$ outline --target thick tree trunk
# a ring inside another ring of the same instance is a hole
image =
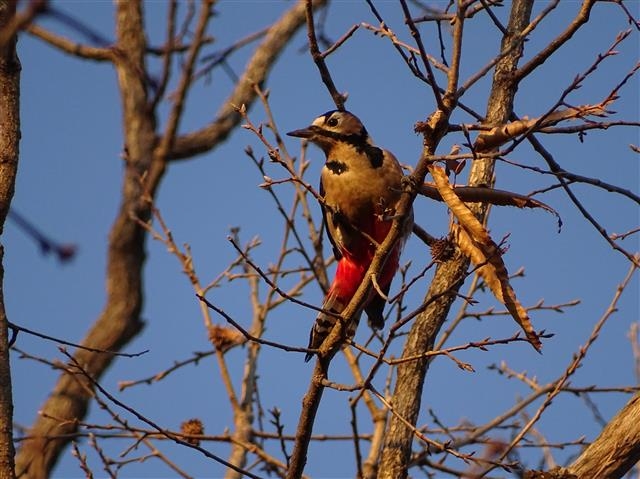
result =
[[[640,393],[637,393],[618,413],[606,426],[593,443],[587,447],[579,457],[567,470],[580,479],[597,477],[603,479],[615,479],[623,477],[640,459]]]
[[[395,413],[390,419],[385,442],[381,457],[378,478],[397,479],[407,477],[412,447],[413,433],[398,416],[403,418],[415,425],[419,414],[425,377],[428,370],[429,360],[406,362],[398,366],[397,376],[392,401]],[[461,284],[469,263],[465,257],[457,256],[437,268],[434,278],[425,298],[425,302],[437,297],[416,320],[408,336],[403,352],[403,357],[418,355],[432,348],[436,337],[449,312],[450,307]],[[512,112],[513,101],[518,85],[512,80],[510,75],[515,69],[522,52],[522,42],[519,38],[519,33],[529,24],[533,0],[514,0],[511,5],[511,11],[507,34],[503,37],[501,52],[507,52],[496,65],[493,81],[493,86],[488,104],[486,121],[490,124],[501,124],[507,122]],[[490,160],[473,161],[469,181],[469,185],[491,184],[494,170],[494,162]],[[485,214],[485,208],[479,208],[473,211],[483,218]]]
[[[560,467],[547,471],[526,471],[523,479],[619,479],[625,476],[640,460],[640,393],[636,393],[629,401],[604,428],[600,434],[589,446],[585,448],[577,459],[567,468]]]
[[[19,154],[20,126],[19,105],[21,67],[16,50],[16,40],[15,36],[0,46],[0,232],[1,234],[14,192]],[[4,279],[3,258],[4,249],[0,244],[0,479],[14,478],[14,451],[12,431],[13,423],[13,409],[9,351],[9,327],[4,304],[4,294],[3,283]],[[8,0],[0,0],[0,31],[8,24],[15,14],[16,3]]]
[[[459,256],[458,258],[439,265],[427,295],[427,300],[442,295],[428,307],[423,314],[418,317],[408,336],[402,356],[413,356],[433,348],[435,339],[449,311],[451,304],[455,298],[455,293],[460,287],[460,280],[466,272],[468,262]],[[424,381],[430,362],[427,358],[401,364],[398,368],[395,388],[392,401],[396,414],[415,425],[419,414]],[[398,479],[407,477],[412,447],[413,432],[394,414],[389,421],[387,432],[378,473],[378,478]],[[443,295],[447,291],[452,292]]]

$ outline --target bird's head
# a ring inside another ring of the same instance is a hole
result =
[[[325,113],[314,120],[311,125],[305,128],[288,132],[287,135],[306,139],[317,145],[327,154],[336,144],[342,142],[347,143],[355,146],[360,147],[371,143],[367,131],[361,121],[353,114],[347,111],[334,110]]]

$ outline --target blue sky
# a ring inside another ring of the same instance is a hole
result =
[[[117,210],[123,163],[120,102],[113,68],[68,57],[24,34],[18,45],[23,68],[21,161],[13,207],[59,241],[77,243],[80,252],[72,264],[60,265],[51,257],[43,257],[25,234],[9,222],[5,228],[5,294],[11,322],[78,343],[103,308],[105,256],[108,232]],[[436,358],[427,378],[420,425],[433,425],[429,409],[450,426],[466,420],[480,424],[505,410],[528,391],[520,382],[499,375],[487,367],[505,361],[514,371],[525,371],[543,384],[559,376],[602,316],[629,267],[627,259],[612,250],[559,189],[537,197],[557,209],[565,223],[559,234],[553,217],[543,212],[494,207],[489,226],[495,240],[510,234],[505,262],[512,272],[523,266],[527,275],[513,283],[523,304],[559,304],[579,298],[581,303],[563,313],[538,312],[531,315],[535,327],[555,333],[540,356],[523,343],[460,353],[457,357],[472,364],[476,373],[463,372],[449,359]],[[152,386],[139,386],[117,394],[117,382],[149,376],[210,347],[194,293],[175,258],[160,243],[149,241],[145,281],[145,331],[126,348],[128,352],[151,350],[141,358],[117,360],[100,383],[117,397],[165,427],[176,429],[186,418],[201,417],[209,434],[218,434],[233,424],[213,358],[187,368]],[[238,129],[225,144],[199,158],[171,165],[156,202],[179,244],[190,243],[203,284],[217,276],[236,255],[226,238],[231,227],[240,226],[243,242],[258,236],[262,241],[253,258],[264,267],[274,260],[280,247],[281,222],[267,193],[257,186],[264,180],[243,152],[248,144],[262,157],[265,149],[249,131]],[[339,90],[349,92],[347,107],[362,119],[376,143],[393,151],[403,164],[415,165],[422,145],[412,126],[435,110],[431,90],[413,77],[389,43],[362,28],[327,61]],[[519,116],[536,117],[548,111],[577,74],[585,71],[628,25],[618,5],[597,4],[590,23],[520,86],[514,109]],[[638,192],[638,157],[627,145],[639,143],[637,129],[620,127],[590,131],[582,144],[576,136],[543,136],[539,137],[564,169]],[[268,81],[271,108],[282,132],[302,127],[333,105],[307,52],[305,32],[300,32],[279,60]],[[628,330],[638,318],[638,279],[634,279],[572,382],[573,386],[618,386],[636,384]],[[287,433],[293,433],[312,366],[301,361],[303,357],[265,348],[259,370],[260,396],[264,409],[281,408]],[[273,22],[291,3],[276,1],[222,1],[211,24],[212,52]],[[12,355],[16,423],[30,425],[58,375],[42,364]],[[594,437],[601,428],[578,397],[561,394],[539,423],[548,440],[558,442]],[[567,101],[574,105],[600,102],[639,59],[637,30]],[[621,233],[638,226],[638,206],[625,198],[579,184],[574,189],[587,209],[610,232]],[[210,82],[197,84],[190,96],[181,132],[197,129],[211,119],[234,84],[222,71],[215,71]],[[478,16],[465,27],[462,79],[476,72],[497,52],[500,40],[486,16]],[[307,471],[313,478],[354,476],[352,443],[312,443]],[[265,337],[286,344],[305,346],[314,313],[290,305],[271,315]],[[59,1],[53,4],[90,25],[108,39],[113,39],[113,5],[108,2]],[[348,394],[328,390],[320,407],[315,433],[349,433]],[[335,1],[329,12],[327,35],[336,40],[354,23],[378,24],[363,1]],[[447,344],[454,345],[488,337],[508,337],[519,329],[509,317],[495,317],[478,322],[468,319]],[[532,36],[526,47],[524,62],[561,31],[580,6],[576,1],[563,2]],[[500,163],[497,169],[497,187],[525,194],[554,184],[551,178]],[[191,450],[160,443],[159,447],[194,477],[220,477],[224,469]],[[251,319],[244,285],[234,284],[211,293],[211,298],[245,326]],[[416,221],[436,236],[447,232],[448,214],[443,206],[422,198],[416,206]],[[638,76],[624,87],[611,120],[639,120]],[[62,359],[56,345],[21,333],[16,346],[32,355]],[[159,45],[163,38],[165,3],[146,3],[150,43]],[[170,477],[173,473],[157,460],[125,467],[121,477]],[[375,2],[391,28],[405,41],[411,42],[396,2]],[[418,272],[430,259],[428,250],[413,238],[402,256]],[[484,78],[462,100],[479,112],[485,112],[490,82]],[[608,418],[628,400],[623,394],[593,395],[603,417]],[[56,477],[81,477],[77,461],[67,452],[56,469]],[[546,168],[537,155],[525,145],[508,159],[523,164]],[[322,164],[322,152],[310,148],[308,180],[315,184]],[[226,356],[239,383],[245,351],[238,348]],[[429,51],[438,54],[436,28],[424,25],[422,35]],[[230,65],[239,73],[252,51],[252,45],[231,58]],[[339,356],[332,367],[337,381],[352,382]],[[128,441],[102,441],[102,445],[114,456],[128,447]],[[481,293],[475,312],[498,306],[490,296]],[[408,300],[417,306],[430,278],[419,283]],[[58,23],[43,19],[43,26],[85,41]],[[110,417],[93,407],[87,422],[110,423]],[[320,304],[320,288],[307,288],[303,300]],[[463,138],[453,135],[444,139],[439,153],[445,153]],[[264,110],[257,104],[249,113],[255,124],[265,120]],[[639,251],[637,234],[621,243],[628,251]],[[226,458],[227,445],[207,443],[212,452]],[[282,179],[286,172],[269,163],[269,176]],[[286,138],[289,153],[298,155],[299,141]],[[560,462],[577,450],[553,451]],[[531,467],[540,455],[522,452]],[[496,11],[504,22],[508,3]],[[458,112],[452,122],[471,121]],[[95,456],[84,442],[81,447],[95,462]],[[381,390],[385,379],[382,374],[375,385]],[[547,4],[543,1],[535,7],[534,16]],[[628,4],[638,17],[638,3]],[[277,443],[269,451],[278,454]]]

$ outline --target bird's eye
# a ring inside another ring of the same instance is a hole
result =
[[[327,121],[327,123],[330,127],[334,127],[338,125],[338,119],[333,117]]]

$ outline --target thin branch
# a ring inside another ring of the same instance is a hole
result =
[[[276,21],[269,29],[264,39],[256,49],[234,89],[224,102],[211,123],[196,131],[177,136],[174,144],[168,156],[168,160],[188,159],[208,151],[227,137],[238,124],[241,118],[236,109],[238,105],[249,105],[256,99],[255,85],[263,82],[274,63],[287,45],[292,37],[305,22],[305,10],[306,0],[299,0]],[[319,8],[325,5],[326,0],[313,0],[313,8]]]
[[[8,322],[10,328],[16,331],[23,332],[46,340],[84,350],[97,353],[102,353],[114,356],[132,358],[141,356],[148,353],[149,349],[134,353],[124,353],[116,351],[94,348],[71,342],[58,338],[38,332],[10,322]]]
[[[281,296],[289,301],[300,305],[318,312],[320,312],[336,317],[340,317],[340,315],[334,312],[328,311],[306,302],[302,301],[282,290],[269,278],[267,274],[246,255],[240,248],[236,241],[232,237],[228,237],[228,239],[233,246],[243,257],[247,264],[258,273],[269,286]]]
[[[194,352],[194,355],[190,358],[180,361],[174,361],[174,364],[170,367],[151,376],[142,379],[134,380],[124,380],[118,382],[118,388],[120,392],[130,387],[142,384],[150,385],[163,379],[184,366],[191,364],[197,365],[202,359],[215,354],[215,351],[207,351],[205,352]]]
[[[598,232],[613,249],[618,251],[623,254],[626,258],[636,266],[640,266],[639,258],[635,256],[621,247],[613,240],[612,240],[607,232],[595,219],[591,214],[583,205],[566,183],[563,177],[557,177],[560,183],[568,196],[583,216]],[[528,135],[527,138],[535,150],[540,154],[550,167],[552,171],[562,171],[560,165],[555,161],[553,157],[543,146],[534,135]]]
[[[54,240],[12,208],[8,213],[8,218],[11,220],[31,238],[36,241],[43,255],[46,255],[52,252],[57,256],[58,260],[62,263],[72,260],[77,252],[77,245],[70,243],[60,243]]]
[[[131,414],[141,421],[148,425],[167,438],[176,443],[198,451],[207,457],[227,467],[237,471],[253,479],[260,479],[260,477],[255,475],[232,464],[204,449],[188,441],[184,440],[161,427],[143,415],[135,409],[127,405],[113,396],[96,381],[82,366],[73,356],[66,352],[64,348],[59,349],[69,360],[72,365],[103,395],[110,401]]]
[[[99,62],[106,61],[114,62],[116,59],[116,55],[114,51],[111,47],[95,47],[77,43],[63,36],[53,33],[36,24],[27,26],[26,31],[30,34],[42,40],[57,49],[67,54],[80,58]]]
[[[155,95],[151,102],[150,109],[155,110],[162,99],[163,98],[170,79],[173,55],[176,52],[175,47],[175,34],[177,10],[177,0],[170,0],[167,12],[167,28],[165,50],[163,53],[162,66],[162,73],[155,92]],[[191,45],[188,49],[192,49]]]
[[[200,62],[206,64],[196,72],[193,77],[194,81],[209,74],[217,66],[226,62],[230,55],[247,45],[265,36],[269,30],[269,28],[265,28],[253,33],[252,33],[219,51],[202,56]]]
[[[420,33],[413,21],[412,21],[409,9],[405,0],[399,0],[404,14],[405,22],[408,26],[411,34],[418,47],[422,61],[426,71],[428,83],[431,86],[438,109],[442,110],[446,107],[443,102],[443,98],[440,93],[426,50],[422,41]],[[450,109],[450,105],[446,105],[446,106]]]
[[[356,32],[360,25],[356,24],[351,26],[341,37],[323,52],[322,51],[321,55],[324,59],[334,52],[339,48]]]
[[[221,308],[219,308],[210,302],[205,297],[198,295],[196,295],[200,301],[202,301],[208,307],[220,315],[240,332],[247,340],[286,351],[291,352],[296,352],[313,353],[317,350],[312,349],[289,346],[254,336],[247,331]]]
[[[199,53],[203,45],[203,41],[208,23],[211,17],[214,0],[202,0],[201,7],[198,21],[191,46],[187,54],[187,58],[181,70],[181,74],[177,88],[173,98],[173,104],[168,116],[164,132],[154,152],[153,159],[145,177],[146,188],[153,188],[158,182],[157,177],[163,175],[166,167],[168,155],[174,144],[185,106],[185,102],[192,83],[192,76]]]
[[[307,33],[309,45],[309,49],[311,56],[319,71],[321,79],[327,88],[338,110],[344,110],[344,104],[346,100],[346,96],[338,92],[333,80],[324,60],[324,55],[320,52],[315,32],[315,28],[313,14],[313,0],[307,0],[305,5]]]
[[[527,424],[520,430],[500,456],[500,460],[504,459],[509,453],[523,438],[532,427],[539,420],[543,413],[568,382],[570,378],[581,365],[590,347],[597,339],[604,325],[617,310],[617,306],[619,299],[634,275],[638,267],[637,262],[631,264],[628,272],[623,280],[617,287],[613,297],[608,307],[599,320],[595,324],[589,337],[585,343],[574,356],[573,359],[560,378],[554,382],[544,401],[538,408]],[[491,471],[492,467],[485,472]]]
[[[530,74],[534,70],[540,66],[556,51],[569,40],[570,40],[577,30],[588,22],[592,8],[595,4],[597,0],[584,0],[578,14],[565,30],[557,37],[553,40],[542,50],[524,65],[514,72],[514,79],[517,83]]]

